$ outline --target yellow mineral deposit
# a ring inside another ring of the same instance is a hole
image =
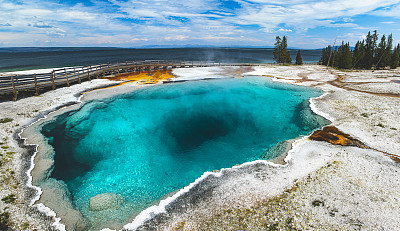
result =
[[[120,84],[124,84],[130,82],[136,82],[140,84],[156,84],[174,77],[174,76],[171,72],[171,70],[156,70],[154,71],[138,72],[122,74],[114,77],[108,78],[109,79],[115,81],[124,81]]]

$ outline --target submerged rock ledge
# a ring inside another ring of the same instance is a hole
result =
[[[112,193],[105,193],[101,194],[98,194],[90,199],[89,202],[89,206],[90,210],[95,211],[100,211],[110,209],[117,209],[122,206],[122,205],[125,201],[124,197],[118,194]]]

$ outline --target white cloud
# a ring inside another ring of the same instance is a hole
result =
[[[177,35],[175,36],[170,37],[168,36],[163,39],[170,41],[168,40],[176,40],[180,41],[185,40],[189,37],[181,35]]]
[[[292,30],[291,29],[287,29],[281,28],[277,31],[282,32],[292,32]]]
[[[206,42],[230,40],[258,42],[258,45],[272,42],[265,33],[270,33],[273,39],[273,34],[279,32],[294,32],[292,36],[300,36],[307,33],[311,29],[320,27],[329,28],[345,35],[340,29],[351,28],[361,31],[371,28],[359,26],[355,17],[368,15],[400,18],[400,7],[399,0],[295,0],[234,0],[241,8],[221,8],[221,0],[192,0],[188,1],[176,0],[148,0],[144,1],[132,0],[111,0],[107,1],[91,0],[92,6],[87,6],[81,3],[70,5],[58,3],[51,0],[22,0],[18,3],[12,1],[0,0],[0,26],[4,30],[15,30],[11,32],[15,43],[19,43],[20,39],[30,35],[33,41],[49,41],[60,44],[85,45],[110,44],[132,44],[159,43],[173,41],[198,41],[202,39]],[[379,25],[392,24],[397,21],[390,18]],[[10,39],[6,39],[10,43],[14,42]],[[74,44],[68,40],[75,40]]]
[[[254,6],[252,4],[239,15],[239,23],[247,25],[256,24],[261,26],[268,30],[276,27],[282,23],[295,28],[314,28],[318,26],[330,27],[355,26],[358,25],[349,22],[353,21],[351,17],[363,14],[367,14],[380,7],[389,6],[400,1],[388,0],[381,1],[377,0],[368,0],[364,1],[352,0],[337,0],[333,1],[314,1],[305,3],[298,1],[291,1],[291,4],[285,5],[258,4]],[[337,21],[342,21],[345,23],[336,24]],[[256,1],[260,3],[265,1]]]
[[[380,9],[372,13],[374,15],[386,17],[389,17],[400,18],[400,4],[397,4],[390,7],[382,9]]]
[[[33,25],[29,24],[30,25],[33,27],[42,28],[52,28],[52,26],[45,22],[41,21],[37,22],[34,22]]]

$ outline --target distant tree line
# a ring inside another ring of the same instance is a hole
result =
[[[276,36],[276,43],[274,44],[273,59],[275,61],[278,63],[285,63],[289,64],[293,61],[292,60],[290,56],[290,53],[287,47],[287,37],[285,36],[284,35],[282,39],[278,36]],[[303,63],[301,55],[299,50],[296,57],[296,64],[298,65],[302,65]]]
[[[395,69],[399,66],[400,56],[400,44],[393,48],[393,39],[391,34],[387,37],[383,35],[378,44],[378,35],[376,29],[373,33],[369,32],[365,40],[359,41],[356,43],[354,49],[351,49],[350,44],[342,42],[341,46],[329,46],[323,49],[320,60],[320,64],[342,69],[350,69],[354,68],[359,69],[369,69],[373,68],[380,69],[388,67]]]

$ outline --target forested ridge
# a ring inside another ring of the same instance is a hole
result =
[[[349,42],[344,42],[339,46],[329,46],[323,49],[320,60],[320,64],[342,69],[371,69],[396,68],[399,66],[400,54],[400,45],[398,44],[393,48],[393,38],[391,33],[389,36],[382,35],[380,41],[376,30],[372,32],[374,33],[368,32],[366,38],[356,43],[353,49],[350,46]]]

